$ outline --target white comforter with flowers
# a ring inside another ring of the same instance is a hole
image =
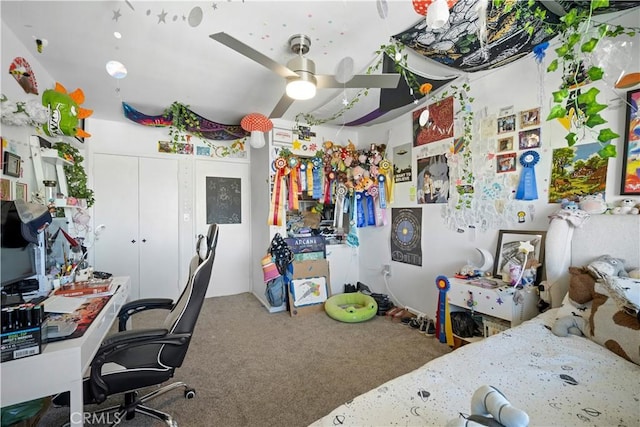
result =
[[[388,382],[340,406],[324,417],[316,421],[312,426],[380,426],[391,425],[414,426],[444,426],[464,414],[468,414],[473,393],[484,384],[494,386],[503,393],[513,406],[523,410],[528,414],[531,426],[640,426],[640,366],[633,364],[586,338],[577,336],[557,337],[549,329],[556,317],[556,308],[516,327],[473,344],[466,345],[445,356],[438,358],[411,372]]]

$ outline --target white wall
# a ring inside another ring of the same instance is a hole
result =
[[[498,237],[498,228],[483,232],[467,228],[461,233],[449,228],[441,215],[443,204],[418,205],[408,197],[410,188],[416,185],[416,157],[426,149],[430,155],[448,152],[451,140],[446,140],[443,144],[435,143],[413,149],[413,182],[396,184],[393,208],[422,206],[422,267],[415,266],[391,261],[390,240],[391,226],[359,228],[360,245],[360,280],[377,292],[390,293],[398,303],[435,317],[438,294],[434,278],[440,274],[451,275],[469,261],[479,263],[480,256],[476,248],[483,248],[495,254]],[[548,216],[560,207],[556,203],[547,203],[552,149],[565,146],[566,131],[556,121],[548,122],[544,121],[550,110],[552,91],[557,90],[559,83],[559,73],[549,74],[542,70],[544,86],[541,93],[539,67],[531,56],[495,70],[469,75],[473,110],[477,119],[485,115],[497,114],[500,108],[511,106],[517,112],[541,106],[542,110],[540,163],[535,167],[539,199],[535,201],[509,201],[514,211],[521,209],[529,213],[529,205],[533,205],[534,217],[528,215],[525,224],[518,224],[515,217],[506,217],[499,228],[515,230],[546,230],[549,222]],[[413,142],[411,113],[388,123],[364,128],[360,132],[361,145],[380,140],[380,136],[389,132],[389,153],[393,152],[392,147]],[[626,90],[613,90],[602,84],[597,84],[601,92],[599,100],[610,106],[602,116],[609,121],[610,128],[624,136],[624,116],[626,109],[621,101],[626,95]],[[619,193],[622,158],[623,137],[613,141],[620,156],[609,161],[605,201],[612,203],[621,198]],[[487,158],[488,143],[481,141],[477,126],[472,146],[474,169],[486,173],[485,162],[496,162]],[[633,68],[626,72],[640,70],[639,37],[634,38]],[[640,11],[636,9],[625,18],[626,26],[640,21]],[[391,275],[386,286],[381,273],[381,264],[391,264]],[[545,64],[556,56],[550,46]],[[520,166],[516,172],[509,174],[519,178]],[[579,143],[596,142],[594,138]],[[516,191],[517,178],[511,188]],[[462,81],[454,81],[455,85],[461,85]]]

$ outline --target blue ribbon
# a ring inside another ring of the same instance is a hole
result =
[[[367,225],[376,225],[375,216],[374,200],[372,196],[368,194],[365,194],[366,205],[367,211]]]
[[[366,225],[365,220],[363,201],[363,192],[356,192],[356,196],[355,197],[356,201],[355,205],[357,225],[357,227],[365,227]]]
[[[519,200],[537,200],[538,198],[536,179],[534,166],[539,162],[540,156],[536,151],[528,150],[521,154],[519,161],[523,168],[521,175],[519,184],[516,193],[515,198]]]
[[[307,179],[306,172],[307,166],[305,162],[301,162],[299,167],[300,173],[300,189],[302,192],[306,192],[308,190],[307,185]]]
[[[385,209],[387,206],[386,195],[385,176],[381,174],[379,175],[378,176],[378,190],[380,208]]]
[[[322,168],[314,165],[313,169],[313,198],[317,200],[321,199],[323,194],[322,181]]]

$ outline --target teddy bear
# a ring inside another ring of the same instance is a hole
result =
[[[630,198],[626,198],[618,201],[618,206],[614,207],[611,214],[619,215],[630,214],[635,215],[639,213],[640,211],[636,206],[636,201]]]
[[[486,426],[527,427],[529,424],[529,416],[523,411],[511,405],[504,395],[497,388],[487,385],[483,385],[474,392],[471,401],[471,415],[465,417],[461,413],[459,417],[449,421],[445,427],[463,427]]]

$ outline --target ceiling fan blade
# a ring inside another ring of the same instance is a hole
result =
[[[396,88],[399,82],[400,74],[394,73],[385,73],[381,74],[374,74],[356,75],[350,80],[345,83],[338,82],[333,75],[316,75],[318,89],[319,88]]]
[[[295,100],[291,98],[284,94],[280,99],[277,104],[274,108],[269,117],[270,118],[281,118],[294,101]]]
[[[251,47],[224,32],[220,32],[209,35],[211,38],[217,41],[260,64],[284,78],[289,77],[298,77],[297,74],[285,66],[277,62]]]

